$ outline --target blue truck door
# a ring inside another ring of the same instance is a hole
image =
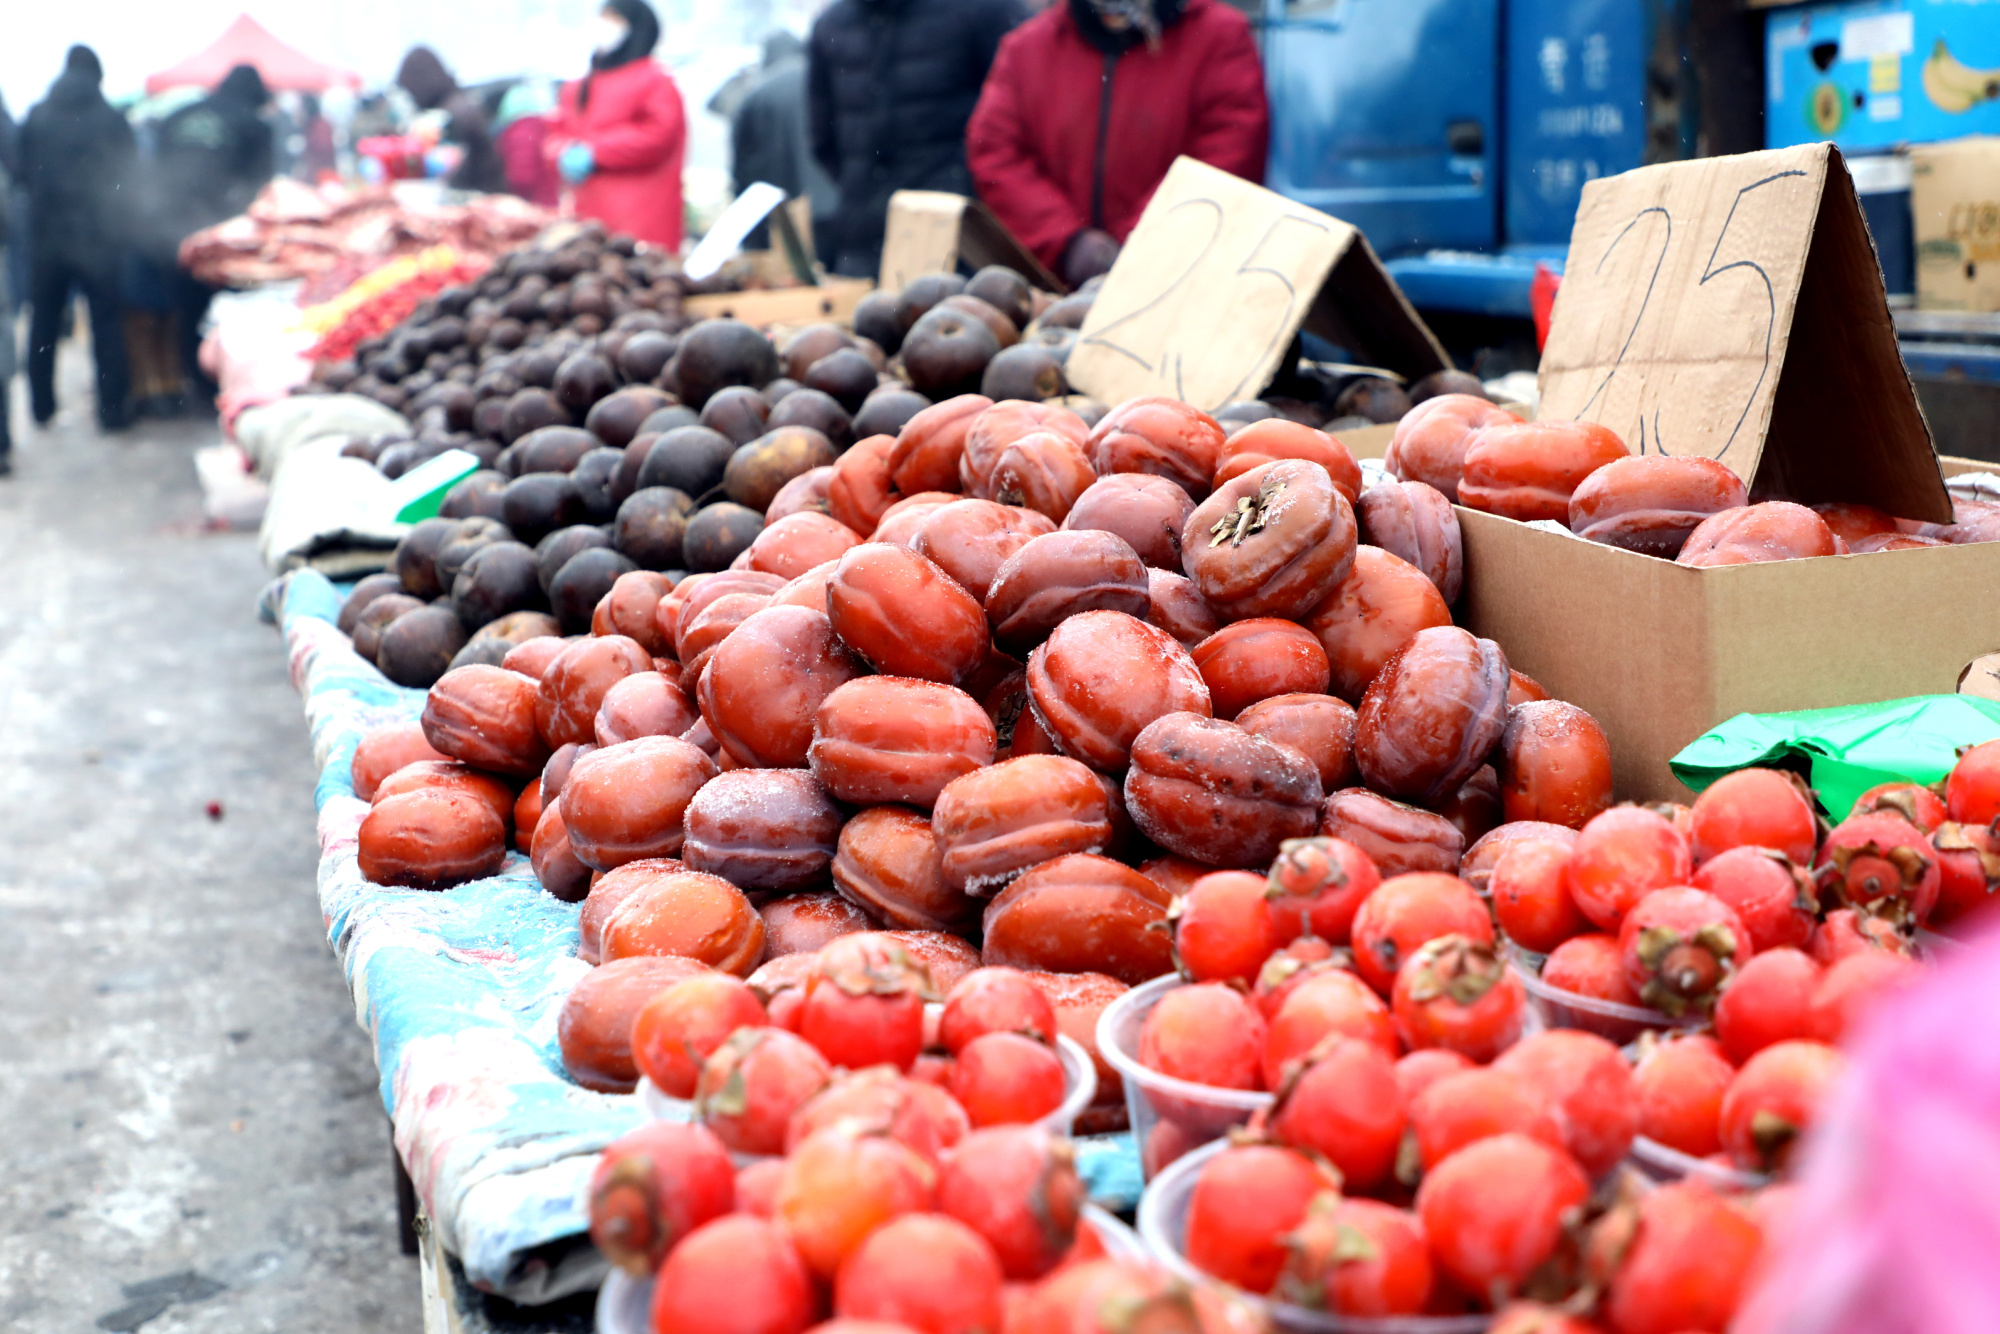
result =
[[[1498,239],[1500,0],[1264,0],[1262,44],[1273,126],[1267,186],[1358,226],[1384,255],[1429,248],[1491,248]]]
[[[1511,0],[1507,22],[1506,69],[1505,238],[1509,244],[1567,246],[1584,182],[1644,164],[1648,132],[1647,66],[1661,25],[1671,26],[1688,0]]]

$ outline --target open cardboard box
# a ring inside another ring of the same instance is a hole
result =
[[[2000,648],[2000,542],[1699,569],[1575,538],[1460,506],[1457,510],[1465,551],[1465,590],[1454,613],[1459,625],[1500,644],[1510,664],[1598,719],[1612,743],[1615,791],[1620,798],[1689,801],[1692,794],[1670,773],[1669,758],[1710,728],[1739,713],[1801,710],[1956,691],[1972,662]],[[1947,475],[1989,469],[1989,464],[1950,458],[1940,460]]]
[[[1984,681],[1967,682],[1967,669],[1982,656],[2000,653],[2000,542],[1696,570],[1455,505],[1464,545],[1465,588],[1454,610],[1456,623],[1499,644],[1511,665],[1599,720],[1612,744],[1615,792],[1622,799],[1691,801],[1692,793],[1673,776],[1667,761],[1704,732],[1738,713],[1801,710],[1959,691],[1992,695]],[[1395,429],[1387,425],[1339,435],[1357,458],[1381,458]],[[1948,457],[1937,460],[1945,477],[1994,469],[1988,462]]]

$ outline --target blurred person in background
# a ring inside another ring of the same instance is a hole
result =
[[[839,275],[874,277],[879,269],[889,195],[901,189],[941,190],[971,196],[974,182],[966,158],[966,127],[1003,37],[1028,15],[1020,0],[836,0],[813,25],[808,56],[809,119],[814,155],[837,185],[838,202],[829,240],[818,247]]]
[[[1023,243],[1073,287],[1107,270],[1176,156],[1188,155],[1257,184],[1263,181],[1270,120],[1261,63],[1248,20],[1224,0],[1062,0],[1023,25],[1002,43],[967,131],[967,153],[980,198]]]
[[[70,47],[64,69],[43,100],[30,111],[19,133],[19,161],[30,199],[30,297],[32,308],[28,362],[31,404],[35,422],[45,425],[56,412],[55,363],[64,314],[74,292],[81,289],[88,305],[96,375],[98,425],[108,433],[130,426],[128,367],[119,288],[123,253],[130,238],[128,209],[136,173],[135,135],[126,120],[106,102],[101,91],[102,67],[94,51],[79,45]]]
[[[682,177],[688,127],[680,91],[667,71],[650,57],[662,33],[656,14],[643,0],[609,0],[599,13],[588,75],[563,87],[546,148],[565,185],[573,191],[574,214],[670,251],[678,251],[684,235]]]
[[[505,168],[492,136],[485,109],[478,97],[460,89],[455,79],[431,47],[419,45],[407,52],[396,76],[396,84],[408,93],[420,113],[442,113],[446,118],[441,141],[460,148],[461,157],[445,181],[453,189],[495,194],[506,189]]]
[[[561,181],[546,151],[554,100],[546,84],[536,79],[523,79],[509,88],[503,96],[493,123],[495,145],[503,165],[507,190],[535,204],[552,209],[560,203]]]
[[[173,280],[181,374],[202,402],[212,403],[217,387],[198,362],[202,323],[217,290],[179,266],[178,246],[191,233],[244,213],[276,171],[274,131],[263,115],[271,99],[259,71],[249,64],[234,66],[211,94],[165,118],[158,129],[153,181],[157,202],[148,229],[147,253]]]
[[[332,123],[323,112],[319,99],[310,93],[301,95],[300,114],[302,143],[293,166],[293,176],[309,184],[316,184],[323,174],[337,171],[336,142]]]
[[[11,473],[10,387],[16,368],[16,348],[15,307],[10,288],[11,197],[19,169],[17,127],[5,104],[4,97],[0,97],[0,477]]]
[[[733,190],[739,195],[752,183],[764,181],[783,189],[788,198],[809,197],[815,238],[831,225],[839,198],[833,182],[813,156],[807,116],[807,74],[804,44],[792,33],[781,30],[766,38],[762,67],[730,115]],[[760,223],[745,240],[746,249],[769,249],[768,224]]]

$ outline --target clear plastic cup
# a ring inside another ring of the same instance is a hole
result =
[[[1227,1146],[1216,1142],[1189,1152],[1165,1168],[1148,1183],[1137,1210],[1138,1234],[1153,1259],[1184,1279],[1229,1287],[1196,1269],[1184,1255],[1184,1237],[1189,1200],[1202,1168]],[[1491,1315],[1362,1317],[1312,1310],[1227,1288],[1277,1329],[1298,1334],[1482,1334],[1491,1323]]]
[[[595,1329],[598,1334],[651,1334],[650,1309],[654,1280],[637,1278],[614,1266],[610,1270],[599,1291],[595,1309]]]
[[[1743,1171],[1695,1157],[1643,1136],[1636,1136],[1627,1155],[1631,1163],[1650,1180],[1662,1183],[1696,1177],[1722,1192],[1749,1192],[1771,1183],[1774,1178],[1767,1174]]]
[[[1192,1149],[1226,1135],[1232,1128],[1246,1124],[1257,1110],[1270,1106],[1274,1100],[1270,1093],[1212,1087],[1167,1076],[1142,1065],[1137,1057],[1140,1034],[1147,1016],[1166,993],[1186,983],[1176,975],[1170,974],[1134,988],[1105,1008],[1098,1021],[1097,1044],[1100,1052],[1122,1077],[1132,1134],[1140,1150],[1142,1173],[1148,1178]]]
[[[1706,1016],[1692,1013],[1678,1019],[1656,1010],[1601,1000],[1546,984],[1539,975],[1546,956],[1528,951],[1513,941],[1505,942],[1505,955],[1529,996],[1530,1005],[1545,1027],[1553,1029],[1575,1029],[1595,1033],[1623,1047],[1645,1032],[1697,1028],[1706,1023]]]
[[[1109,1258],[1128,1261],[1147,1261],[1151,1259],[1150,1253],[1136,1232],[1106,1210],[1094,1204],[1085,1203],[1080,1212],[1082,1222],[1095,1232]]]

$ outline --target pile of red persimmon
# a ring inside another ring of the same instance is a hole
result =
[[[773,993],[768,1007],[756,985],[715,971],[691,976],[663,990],[639,1013],[633,1039],[640,1066],[661,1089],[692,1097],[694,1121],[659,1121],[621,1138],[604,1153],[591,1186],[591,1234],[608,1258],[637,1277],[654,1277],[652,1328],[659,1334],[796,1334],[828,1318],[936,1334],[996,1334],[1025,1308],[1089,1315],[1103,1282],[1157,1296],[1168,1285],[1146,1265],[1103,1268],[1103,1242],[1082,1219],[1085,1196],[1070,1141],[1057,1129],[1033,1123],[1053,1111],[1063,1083],[1050,1051],[1059,1030],[1054,1008],[1030,978],[1011,969],[984,968],[964,976],[927,1018],[925,970],[889,939],[868,933],[831,946],[803,989]],[[1242,1325],[1211,1296],[1205,1302],[1222,1330]],[[1096,1262],[1092,1277],[1051,1277]],[[916,1055],[927,1028],[936,1055]]]
[[[1523,521],[1553,521],[1590,540],[1699,567],[1873,552],[2000,540],[2000,503],[1954,497],[1954,523],[1940,524],[1901,518],[1861,503],[1823,503],[1809,507],[1784,501],[1750,502],[1744,481],[1713,459],[1632,453],[1615,432],[1595,423],[1553,420],[1529,422],[1481,397],[1448,393],[1421,402],[1401,418],[1384,462],[1391,473],[1471,508]]]

